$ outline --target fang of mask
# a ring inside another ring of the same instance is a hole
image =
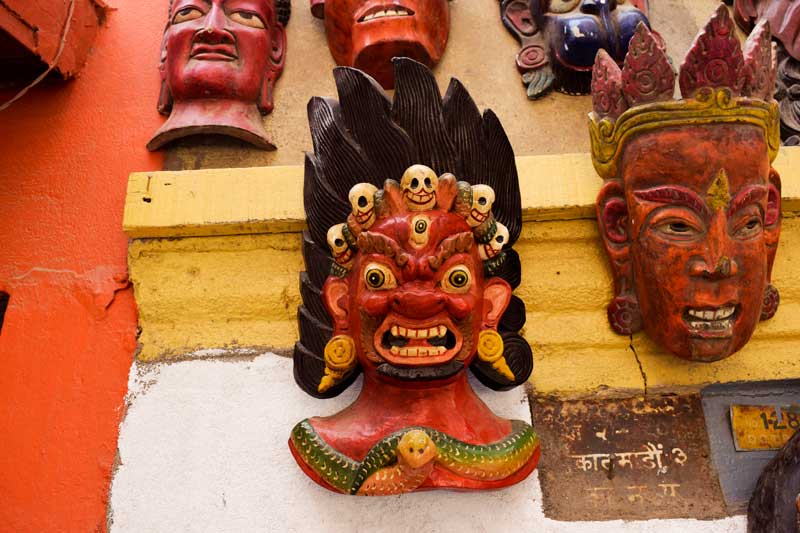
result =
[[[375,208],[375,194],[378,189],[374,185],[367,183],[359,183],[352,187],[348,197],[352,207],[352,213],[355,219],[364,230],[369,229],[374,223],[376,219]]]
[[[413,165],[406,170],[403,175],[401,181],[401,188],[403,192],[403,198],[410,211],[421,211],[433,209],[436,204],[436,193],[438,186],[438,178],[432,169],[423,165]]]
[[[503,247],[509,241],[509,231],[504,225],[497,221],[497,228],[494,237],[486,244],[479,245],[479,254],[482,260],[486,261],[495,257],[500,253]]]
[[[470,213],[467,218],[468,225],[474,228],[483,223],[490,215],[492,206],[495,200],[495,194],[492,188],[486,185],[475,185],[471,187],[472,191],[472,204]]]
[[[327,234],[327,241],[336,263],[346,268],[350,268],[353,262],[354,251],[348,243],[344,235],[343,229],[346,224],[342,223],[331,227]]]

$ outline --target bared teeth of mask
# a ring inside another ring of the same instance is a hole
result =
[[[728,318],[733,315],[735,310],[735,306],[727,306],[717,310],[714,318],[718,320],[720,319],[724,319]]]

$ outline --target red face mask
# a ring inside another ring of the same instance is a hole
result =
[[[425,211],[386,219],[369,231],[377,249],[389,240],[391,248],[401,252],[388,255],[374,252],[361,255],[355,261],[351,273],[346,280],[331,278],[323,288],[326,302],[333,315],[345,318],[343,307],[347,309],[348,327],[355,340],[359,361],[365,369],[374,369],[386,363],[393,368],[387,375],[410,375],[421,367],[443,368],[457,361],[459,372],[464,372],[474,358],[478,336],[482,323],[497,321],[507,305],[512,290],[502,279],[492,279],[487,285],[484,281],[482,262],[476,245],[471,242],[467,248],[451,254],[442,243],[460,234],[472,241],[471,229],[460,215]]]
[[[627,145],[621,163],[624,192],[616,201],[618,208],[607,209],[601,221],[610,255],[623,261],[611,261],[616,277],[629,277],[641,310],[643,325],[649,336],[669,351],[683,358],[700,361],[713,361],[724,358],[741,349],[751,336],[760,317],[779,234],[780,186],[777,175],[771,171],[766,144],[761,129],[752,126],[716,124],[712,126],[689,126],[642,134]],[[603,202],[608,207],[613,187],[605,187],[600,196],[607,195]],[[629,260],[631,265],[629,275],[619,270]]]
[[[393,68],[391,62],[392,57],[409,57],[432,67],[439,62],[446,46],[450,25],[448,0],[325,0],[324,5],[325,28],[329,47],[336,63],[343,66],[353,66],[364,71],[373,77],[385,88],[392,88],[394,84]]]
[[[167,124],[151,142],[159,145],[179,137],[195,133],[212,133],[229,134],[257,144],[269,144],[258,115],[272,111],[274,86],[283,69],[285,46],[284,25],[278,21],[275,4],[272,0],[175,0],[170,9],[170,17],[163,41],[161,70],[162,88],[158,110],[165,114],[173,114]],[[160,139],[155,143],[160,135],[169,137]]]

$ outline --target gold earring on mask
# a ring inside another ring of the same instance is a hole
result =
[[[356,364],[355,344],[351,336],[345,335],[337,335],[329,340],[324,349],[325,372],[318,386],[318,392],[323,393],[341,381],[349,372],[355,368]]]
[[[480,332],[478,340],[477,350],[478,356],[480,361],[490,364],[493,369],[510,381],[515,381],[515,375],[508,365],[503,355],[504,351],[504,344],[503,339],[497,331],[489,329],[485,329]]]

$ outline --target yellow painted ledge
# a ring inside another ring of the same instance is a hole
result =
[[[302,167],[268,167],[262,168],[142,173],[130,175],[123,228],[130,237],[129,265],[139,309],[141,361],[207,356],[214,348],[261,347],[289,349],[297,339],[296,309],[300,302],[298,275],[303,269],[299,231],[303,228]],[[602,181],[594,173],[588,154],[518,157],[525,225],[516,247],[523,262],[523,281],[516,293],[525,301],[529,317],[523,334],[534,347],[535,367],[532,381],[537,393],[569,396],[624,395],[647,392],[693,390],[710,383],[800,377],[800,359],[795,351],[800,342],[800,213],[800,148],[783,149],[775,164],[783,179],[784,226],[773,278],[783,301],[776,317],[760,325],[746,349],[722,362],[692,365],[662,352],[642,333],[631,339],[611,333],[604,308],[611,295],[611,282],[594,220],[594,199]]]
[[[231,168],[188,171],[133,173],[129,178],[123,224],[124,231],[130,238],[145,238],[280,233],[300,231],[306,225],[302,200],[303,166],[276,166],[239,169]],[[602,181],[595,173],[588,153],[517,157],[517,165],[520,181],[524,221],[562,220],[594,217],[594,202]],[[775,166],[783,177],[784,211],[800,212],[800,147],[783,148]]]

